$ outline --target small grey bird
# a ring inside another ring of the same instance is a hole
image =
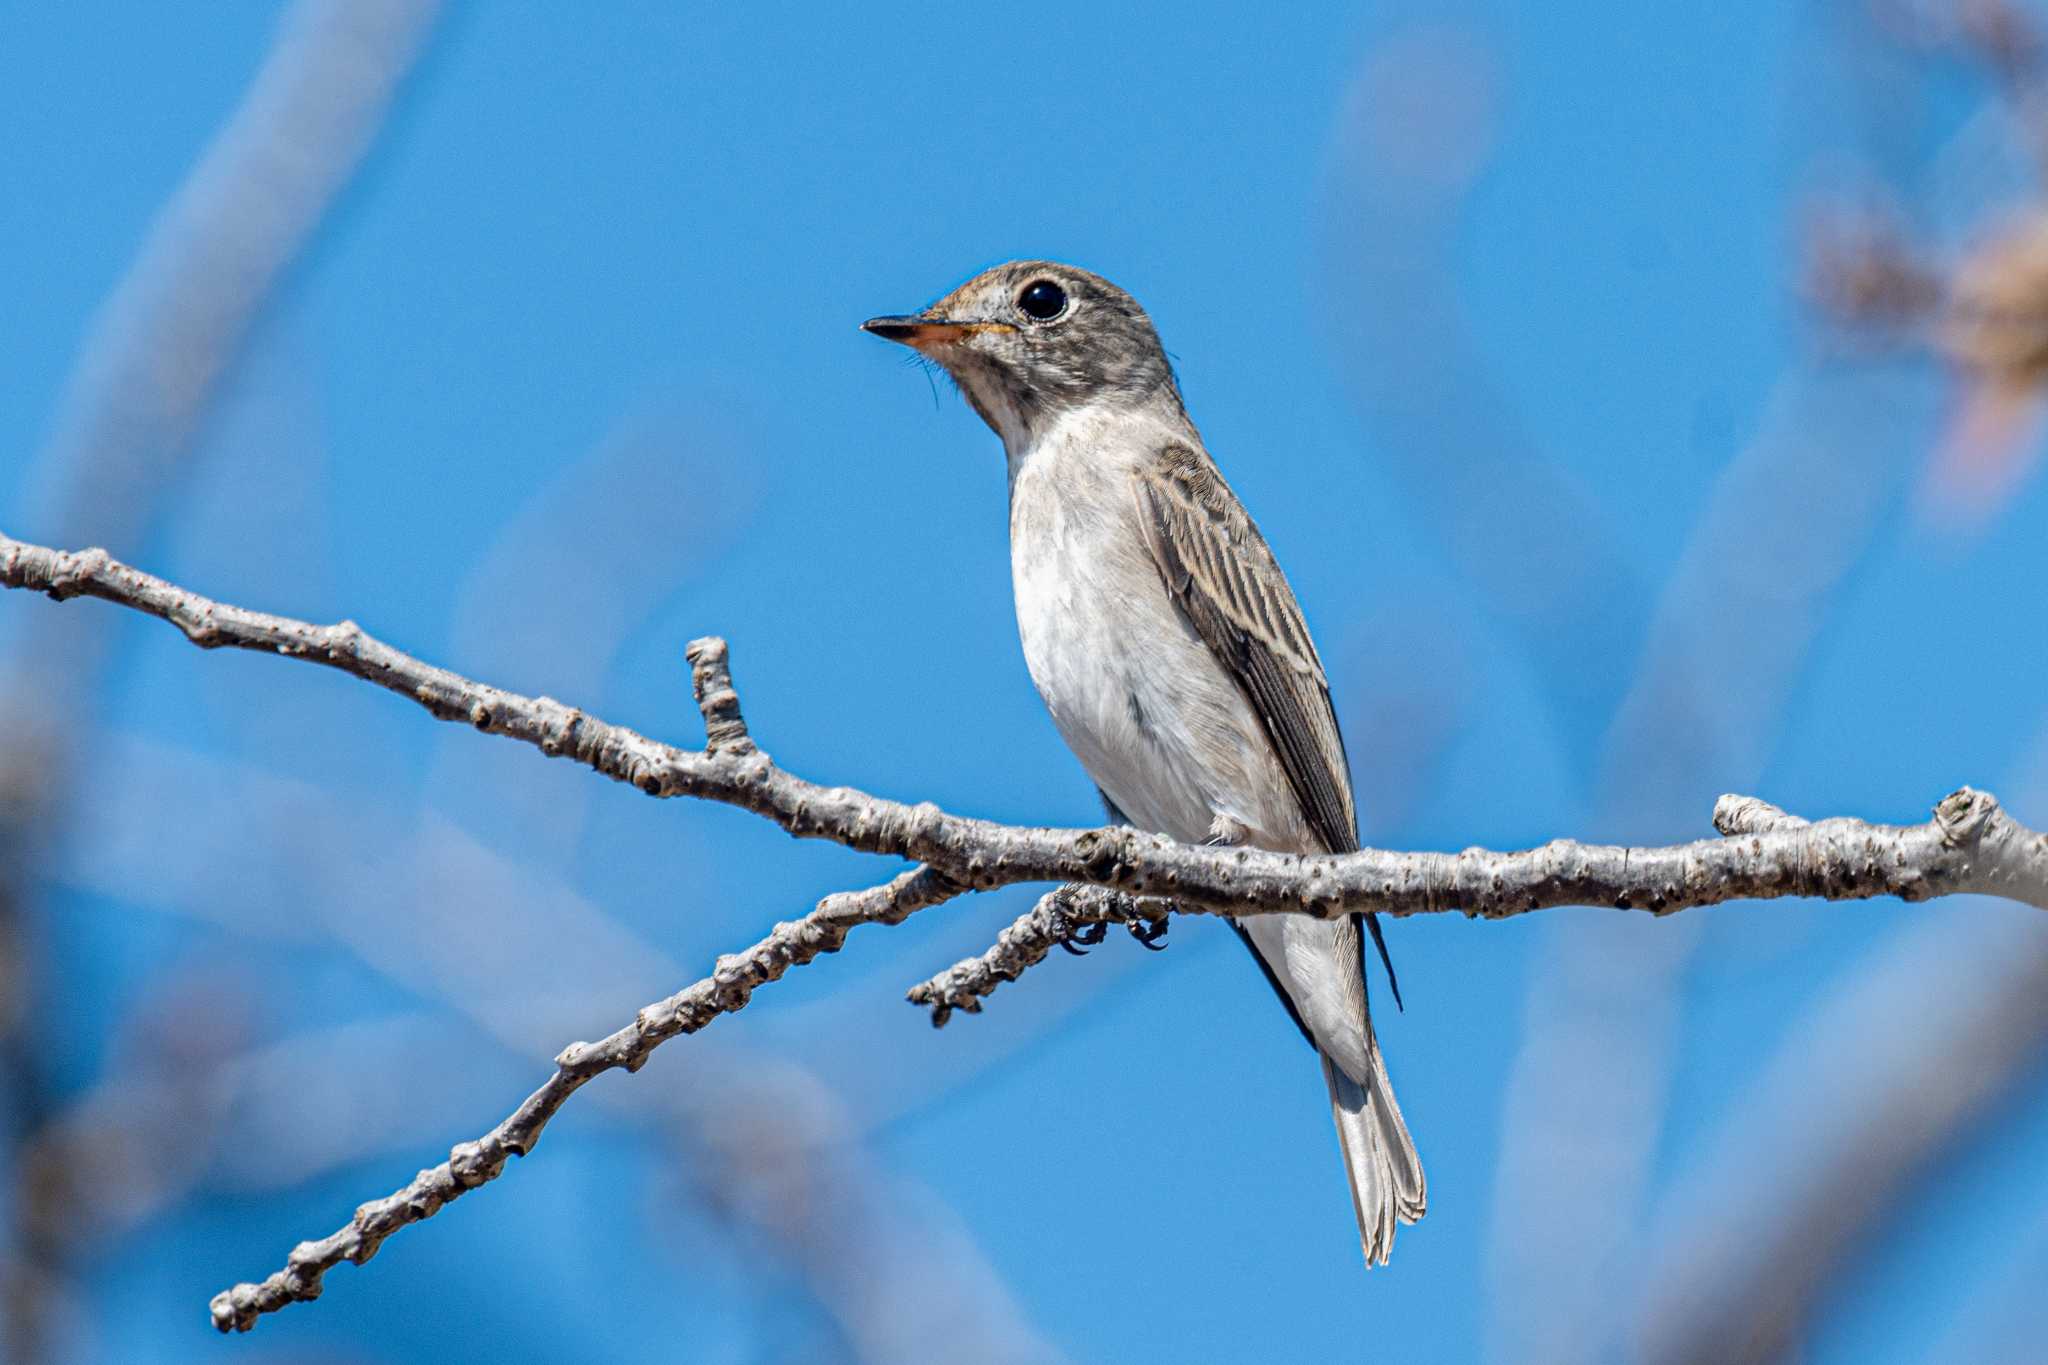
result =
[[[1185,842],[1236,843],[1285,852],[1346,852],[1358,847],[1348,764],[1321,663],[1295,598],[1271,550],[1203,448],[1153,324],[1131,295],[1074,266],[1027,260],[999,266],[973,278],[920,314],[869,319],[865,331],[912,347],[944,368],[1004,445],[1008,461],[1012,571],[1018,623],[1029,671],[1059,731],[1099,788],[1111,818]],[[1368,1265],[1387,1261],[1397,1221],[1417,1221],[1427,1206],[1422,1166],[1396,1103],[1370,1019],[1359,917],[1331,921],[1272,914],[1233,923],[1322,1062]],[[1378,922],[1366,917],[1384,961]]]

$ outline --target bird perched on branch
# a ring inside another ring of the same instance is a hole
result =
[[[1112,819],[1191,843],[1237,843],[1284,852],[1341,853],[1358,848],[1349,770],[1323,667],[1291,589],[1264,539],[1213,463],[1186,412],[1169,362],[1148,316],[1131,296],[1101,277],[1068,265],[1025,260],[981,273],[919,314],[871,318],[864,330],[914,348],[950,373],[969,403],[1002,440],[1008,458],[1012,563],[1017,620],[1030,673],[1059,731],[1099,788]],[[1361,933],[1368,927],[1394,982],[1376,919],[1271,914],[1233,922],[1322,1063],[1368,1264],[1387,1261],[1397,1221],[1417,1221],[1427,1206],[1423,1169],[1394,1097],[1370,1018]]]

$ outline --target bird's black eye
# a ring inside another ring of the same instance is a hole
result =
[[[1067,308],[1068,298],[1064,290],[1051,280],[1041,279],[1028,284],[1018,297],[1018,306],[1025,315],[1037,321],[1049,321],[1059,316]]]

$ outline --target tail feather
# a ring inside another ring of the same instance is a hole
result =
[[[1375,1039],[1369,1049],[1371,1068],[1367,1084],[1361,1086],[1338,1067],[1327,1055],[1321,1058],[1346,1166],[1363,1250],[1368,1265],[1385,1264],[1390,1257],[1397,1221],[1413,1223],[1426,1212],[1426,1184],[1419,1158],[1392,1092]]]

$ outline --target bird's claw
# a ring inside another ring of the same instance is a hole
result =
[[[1086,956],[1085,949],[1100,945],[1106,939],[1107,923],[1096,922],[1070,929],[1067,934],[1058,940],[1059,946],[1071,955]]]
[[[1167,946],[1166,939],[1170,921],[1169,917],[1163,916],[1151,920],[1127,922],[1127,927],[1132,937],[1149,951],[1164,951]]]

